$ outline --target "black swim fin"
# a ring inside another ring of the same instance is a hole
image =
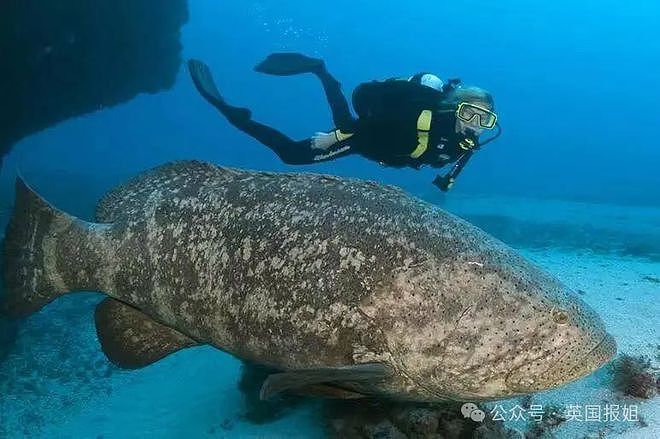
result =
[[[286,53],[275,53],[270,55],[253,69],[258,72],[272,75],[285,76],[307,73],[315,73],[323,71],[325,67],[323,60],[309,57],[299,53],[284,52]]]
[[[208,66],[199,60],[192,59],[188,61],[188,66],[191,77],[196,88],[201,95],[231,121],[238,120],[247,120],[251,118],[251,113],[249,109],[231,106],[223,98],[218,90]]]

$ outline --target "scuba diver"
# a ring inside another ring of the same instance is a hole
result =
[[[458,175],[475,152],[502,133],[494,110],[494,100],[489,93],[479,87],[461,87],[459,78],[445,82],[433,74],[419,73],[409,78],[398,78],[362,83],[352,93],[352,103],[358,118],[353,117],[346,99],[341,91],[340,84],[327,70],[322,60],[295,53],[276,53],[270,55],[255,67],[256,71],[271,75],[286,76],[312,72],[321,81],[330,107],[335,128],[327,132],[318,132],[308,139],[295,141],[273,128],[252,120],[250,110],[229,105],[219,93],[208,66],[197,60],[189,60],[188,65],[193,82],[200,94],[223,114],[231,124],[273,150],[283,162],[294,165],[311,164],[332,160],[352,154],[357,154],[387,166],[420,168],[427,165],[438,169],[454,162],[453,168],[444,176],[438,175],[432,183],[443,191],[449,191]],[[496,127],[498,132],[489,139],[480,143],[479,138],[482,133]]]

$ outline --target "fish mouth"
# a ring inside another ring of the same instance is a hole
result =
[[[581,371],[584,373],[578,373],[578,378],[596,370],[613,359],[617,352],[617,345],[615,339],[610,334],[606,334],[588,353],[583,356],[577,366],[571,370],[571,373]]]
[[[609,335],[605,335],[587,354],[585,354],[584,358],[586,358],[604,345],[608,339]]]
[[[524,376],[522,371],[535,361],[527,363],[512,371],[508,374],[505,380],[506,385],[511,391],[527,393],[545,390],[556,387],[577,380],[586,376],[598,369],[609,361],[616,355],[617,349],[616,343],[613,337],[609,334],[605,334],[587,353],[583,355],[576,361],[575,366],[566,371],[561,380],[559,376],[554,379],[547,380],[547,378],[552,377],[551,370],[563,357],[553,360],[551,365],[542,372],[537,374],[537,376],[547,377],[546,380],[535,380],[530,376]]]

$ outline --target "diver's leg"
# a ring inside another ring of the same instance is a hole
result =
[[[325,148],[321,149],[313,147],[312,139],[307,139],[299,141],[295,141],[278,131],[261,123],[250,120],[244,120],[246,121],[232,122],[235,127],[249,135],[272,150],[284,163],[292,165],[300,165],[311,164],[333,160],[354,153],[353,149],[345,142],[338,142]]]
[[[208,67],[200,61],[192,60],[188,64],[191,76],[196,87],[200,94],[223,114],[232,125],[262,143],[276,153],[284,163],[298,165],[330,160],[338,156],[342,156],[349,152],[350,148],[338,146],[321,151],[313,149],[311,139],[296,142],[277,130],[261,123],[251,120],[251,113],[248,109],[231,106],[223,99],[216,86]]]
[[[320,79],[328,101],[336,127],[345,132],[353,132],[355,121],[350,111],[348,103],[345,97],[341,91],[340,84],[327,70],[324,62],[320,59],[311,57],[298,53],[275,53],[270,55],[264,60],[255,66],[255,71],[267,74],[281,76],[287,76],[308,73],[313,73]]]
[[[235,127],[244,132],[270,149],[286,164],[295,165],[302,165],[315,163],[312,152],[310,140],[294,141],[287,136],[271,127],[251,120],[246,120],[239,123],[233,123]]]
[[[194,84],[199,93],[212,105],[222,112],[223,115],[231,122],[243,120],[249,120],[251,113],[249,109],[231,106],[229,106],[219,92],[216,86],[208,66],[202,62],[197,60],[188,60],[189,71]]]
[[[353,153],[353,149],[345,143],[337,143],[324,149],[313,148],[312,138],[299,141],[295,141],[271,127],[248,119],[239,121],[231,122],[235,127],[249,135],[273,151],[284,163],[292,165],[300,165],[311,164],[333,160]]]
[[[320,67],[313,72],[320,80],[324,90],[329,105],[332,113],[333,120],[337,128],[345,132],[354,132],[355,128],[356,120],[351,113],[347,100],[341,90],[341,85],[326,69],[324,63]]]

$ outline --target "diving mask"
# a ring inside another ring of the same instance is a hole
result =
[[[495,125],[497,121],[497,115],[493,112],[486,108],[469,102],[461,102],[456,111],[457,118],[467,123],[471,121],[476,117],[478,117],[479,125],[481,128],[488,129],[492,129]]]

